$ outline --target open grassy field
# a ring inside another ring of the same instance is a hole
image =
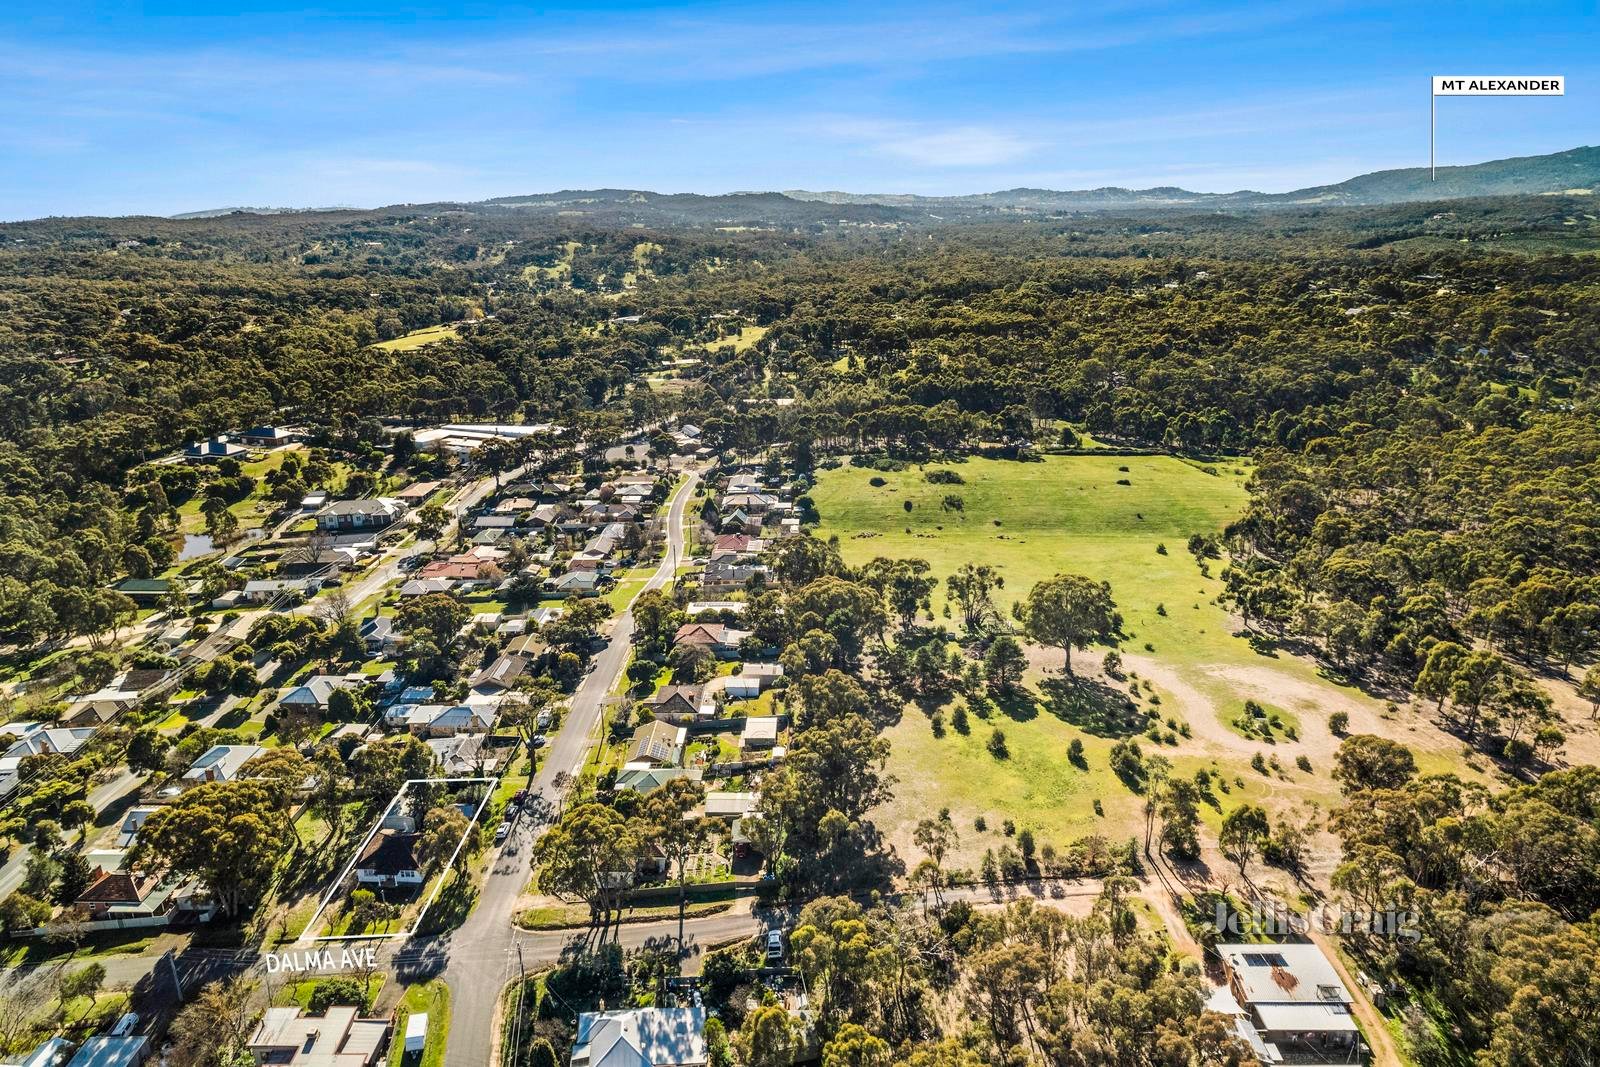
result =
[[[573,258],[576,252],[584,246],[579,241],[567,241],[564,246],[563,254],[553,266],[528,265],[524,268],[522,274],[524,281],[531,286],[540,281],[564,281],[570,277]]]
[[[389,351],[408,351],[432,343],[457,337],[460,329],[452,323],[419,329],[390,340],[376,343],[372,347]]]
[[[917,856],[908,839],[916,820],[949,805],[964,836],[957,862],[974,863],[985,847],[996,847],[1005,818],[1056,843],[1090,832],[1122,837],[1142,832],[1142,802],[1109,771],[1107,756],[1117,738],[1134,735],[1147,753],[1159,752],[1183,774],[1211,767],[1229,782],[1205,816],[1215,825],[1226,809],[1246,798],[1280,811],[1307,799],[1326,806],[1338,798],[1329,770],[1338,740],[1326,729],[1329,712],[1345,710],[1355,732],[1385,733],[1414,747],[1425,770],[1456,766],[1458,748],[1415,713],[1404,710],[1386,719],[1383,704],[1323,676],[1313,662],[1281,652],[1258,652],[1238,629],[1238,622],[1216,603],[1223,561],[1210,561],[1208,578],[1185,546],[1191,533],[1218,533],[1244,506],[1247,465],[1231,460],[1207,469],[1175,458],[1156,456],[1049,456],[1037,464],[979,459],[944,465],[961,474],[963,485],[929,483],[920,467],[890,474],[849,466],[822,472],[812,494],[822,518],[821,536],[837,534],[845,561],[857,565],[877,556],[926,558],[941,580],[966,561],[989,563],[1002,573],[1001,612],[1043,578],[1069,571],[1109,582],[1124,620],[1124,681],[1104,678],[1098,665],[1104,650],[1074,654],[1074,667],[1088,679],[1078,690],[1061,686],[1062,653],[1034,648],[1026,695],[969,718],[967,735],[950,727],[954,704],[944,706],[945,736],[935,737],[928,707],[910,706],[890,732],[897,798],[876,820],[905,857]],[[1295,732],[1273,729],[1273,740],[1245,737],[1235,725],[1248,698],[1261,704]],[[1136,698],[1126,719],[1102,713],[1131,690]],[[995,728],[1004,732],[1009,758],[996,759],[987,746]],[[1074,767],[1065,756],[1074,737],[1085,742],[1085,767]],[[942,586],[934,595],[935,620],[956,631],[960,621],[944,619]],[[1157,744],[1141,735],[1150,722],[1177,742]],[[1282,768],[1263,773],[1250,767],[1257,752]],[[950,493],[962,498],[960,512],[940,506]],[[973,830],[978,815],[986,817],[988,833]],[[1310,773],[1295,765],[1301,754],[1311,762]]]
[[[736,352],[744,352],[760,340],[768,331],[768,327],[762,326],[742,326],[737,334],[725,336],[713,341],[706,342],[703,347],[708,350],[713,350],[730,345]]]

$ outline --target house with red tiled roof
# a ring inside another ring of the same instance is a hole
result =
[[[732,658],[738,655],[740,642],[751,635],[746,631],[740,631],[721,623],[688,623],[679,627],[674,637],[673,646],[689,645],[702,647],[719,658]]]
[[[73,906],[90,920],[147,918],[165,915],[177,904],[182,879],[164,881],[158,876],[126,868],[123,863],[125,853],[112,851],[89,854],[93,865],[89,886],[73,901]]]
[[[478,581],[485,561],[464,562],[452,560],[437,560],[428,563],[418,573],[418,577],[425,580],[432,579],[445,579],[455,581]]]

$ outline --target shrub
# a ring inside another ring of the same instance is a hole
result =
[[[353,1006],[362,1011],[368,1010],[367,995],[361,983],[353,978],[326,978],[317,982],[309,999],[307,1010],[311,1015],[324,1015],[330,1006]]]
[[[1339,711],[1331,714],[1328,719],[1328,725],[1330,732],[1336,736],[1342,736],[1348,731],[1349,717],[1346,712]]]
[[[1009,758],[1009,752],[1004,732],[997,727],[992,733],[987,743],[988,750],[994,758],[1003,760]]]

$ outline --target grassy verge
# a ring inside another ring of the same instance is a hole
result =
[[[424,1011],[428,1017],[426,1046],[416,1067],[438,1067],[443,1063],[450,1024],[450,993],[443,979],[434,979],[407,987],[396,1011],[395,1027],[388,1059],[389,1067],[400,1067],[404,1054],[404,1036],[407,1019],[413,1014]]]
[[[590,913],[586,904],[551,905],[531,907],[516,914],[514,922],[518,927],[529,930],[580,929],[590,926]],[[725,888],[696,892],[686,906],[685,915],[690,918],[722,913],[732,908],[738,902],[739,894],[731,885]],[[623,923],[650,922],[675,918],[678,913],[678,905],[674,902],[667,904],[652,904],[629,907],[618,921]]]

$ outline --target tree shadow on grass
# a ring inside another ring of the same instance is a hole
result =
[[[1039,703],[1033,692],[1021,687],[1016,687],[1008,691],[995,690],[992,695],[992,703],[1002,714],[1016,722],[1024,722],[1034,720],[1039,715]]]
[[[216,721],[216,728],[222,730],[237,730],[250,720],[251,713],[245,703],[237,706]]]
[[[426,913],[418,930],[419,934],[429,935],[455,929],[465,922],[478,896],[478,889],[470,878],[457,873],[440,893]]]
[[[1148,720],[1125,694],[1099,681],[1072,676],[1052,676],[1041,681],[1039,688],[1045,699],[1045,707],[1053,715],[1093,736],[1108,738],[1127,738],[1143,732],[1148,727]]]

